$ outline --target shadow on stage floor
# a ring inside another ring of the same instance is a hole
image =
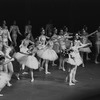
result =
[[[76,78],[79,82],[74,86],[67,86],[69,85],[65,82],[65,78],[67,73],[66,70],[64,73],[62,70],[58,70],[58,66],[54,67],[49,66],[49,71],[50,69],[51,73],[50,75],[46,75],[44,74],[44,70],[40,72],[38,70],[34,71],[34,76],[35,80],[32,84],[30,81],[30,74],[26,75],[22,75],[20,76],[21,80],[18,80],[14,77],[12,78],[11,83],[13,84],[12,87],[5,87],[2,91],[2,93],[5,95],[2,97],[0,97],[0,100],[100,100],[100,95],[99,97],[100,91],[100,64],[97,65],[92,62],[89,61],[88,63],[87,61],[84,68],[80,66],[78,68]]]

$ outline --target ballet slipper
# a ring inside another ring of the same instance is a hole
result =
[[[99,64],[99,62],[97,61],[95,61],[95,64]]]
[[[0,94],[0,96],[3,96],[3,94]]]
[[[70,86],[75,85],[74,83],[69,83]]]
[[[47,72],[44,74],[51,74],[51,72]]]
[[[34,77],[32,80],[31,78],[31,82],[34,82]]]
[[[72,80],[73,83],[77,83],[78,81],[74,79],[75,80]]]
[[[12,84],[8,82],[7,85],[9,87],[13,86],[12,85]]]
[[[40,71],[44,70],[44,68],[42,67],[40,67],[39,70]]]
[[[66,71],[65,68],[62,68],[63,71]]]

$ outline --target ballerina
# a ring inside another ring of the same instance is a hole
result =
[[[18,52],[13,55],[16,60],[17,58],[17,60],[21,65],[22,63],[22,69],[26,68],[25,67],[25,66],[29,68],[31,73],[31,82],[35,81],[34,80],[33,75],[33,70],[31,69],[38,69],[38,61],[34,55],[35,55],[36,51],[35,48],[32,53],[30,51],[31,47],[30,49],[29,43],[31,43],[31,44],[34,48],[34,41],[33,43],[30,39],[29,41],[30,34],[28,34],[24,40],[22,42],[20,46],[20,52]],[[18,75],[19,77],[19,74]]]
[[[31,77],[31,82],[35,81],[34,80],[33,73],[33,68],[34,70],[38,69],[38,67],[39,63],[36,57],[35,56],[35,55],[37,51],[37,50],[35,47],[33,50],[29,47],[30,48],[26,50],[26,54],[24,51],[24,53],[20,52],[14,54],[14,58],[17,59],[18,62],[23,65],[29,68],[30,69]]]
[[[4,51],[5,61],[5,62],[9,60],[14,59],[9,55],[10,53],[13,49],[13,47],[11,46],[7,46],[7,44],[5,49],[4,47],[3,53]],[[3,68],[4,68],[4,72],[8,73],[8,74],[12,77],[14,70],[13,71],[13,66],[12,62],[8,62],[10,63],[5,64]],[[12,85],[9,81],[7,85],[9,86],[13,86]]]
[[[59,54],[60,50],[60,45],[58,41],[58,34],[57,36],[58,31],[56,27],[54,29],[53,37],[52,35],[51,39],[53,42],[53,51],[54,49],[56,53]],[[56,65],[54,60],[52,63],[52,66],[56,66],[57,64]]]
[[[92,46],[92,43],[88,38],[97,32],[98,31],[95,31],[89,34],[86,32],[87,31],[83,29],[82,36],[80,37],[83,44],[90,43],[91,45],[89,46]],[[85,52],[86,54],[86,59],[89,60],[90,60],[89,56],[87,55],[92,52],[90,48],[91,47],[87,47],[85,48],[81,48],[81,50],[80,48],[82,59]]]
[[[3,52],[1,50],[0,52],[0,93],[2,90],[6,85],[9,86],[8,84],[11,79],[11,74],[7,73],[4,71],[3,70],[3,66],[11,62],[12,61],[14,61],[13,57],[12,59],[9,59],[5,61],[5,56]],[[3,96],[3,94],[0,94],[0,96]]]
[[[37,54],[39,58],[39,69],[40,71],[44,69],[43,68],[41,65],[41,59],[42,61],[41,55],[46,45],[47,41],[47,39],[48,39],[50,38],[45,35],[45,31],[43,27],[41,30],[43,30],[41,32],[41,36],[40,34],[38,41],[39,42],[37,46],[38,50]]]
[[[6,45],[10,45],[8,43],[9,39],[12,44],[12,40],[10,34],[6,25],[6,21],[3,21],[3,26],[1,30],[2,38],[2,42],[4,47],[6,48]]]
[[[98,31],[95,35],[95,39],[96,41],[95,42],[96,50],[95,63],[98,64],[99,62],[98,61],[98,57],[100,53],[100,27],[99,25]]]
[[[21,35],[22,35],[20,31],[18,26],[16,25],[16,21],[14,21],[12,26],[10,28],[10,33],[12,37],[12,39],[15,47],[16,45],[17,47],[17,42],[18,34]],[[11,34],[11,33],[12,33],[13,34]]]
[[[48,70],[48,65],[49,61],[55,61],[58,57],[58,56],[54,50],[53,49],[53,41],[51,40],[49,40],[46,45],[46,46],[43,50],[42,55],[41,53],[41,57],[43,60],[42,67],[45,62],[45,74],[50,74],[50,72]]]
[[[70,64],[70,65],[68,69],[68,74],[66,78],[66,83],[67,81],[69,85],[76,85],[74,84],[78,81],[75,79],[77,68],[79,66],[83,63],[83,61],[79,53],[79,49],[84,47],[90,45],[90,43],[84,44],[83,43],[80,47],[78,44],[71,43],[71,45],[70,50],[71,50],[69,54],[69,58],[65,61]]]
[[[26,34],[30,34],[31,35],[30,38],[31,41],[35,41],[34,40],[32,33],[32,28],[31,21],[29,20],[27,25],[25,27],[25,33],[24,33],[26,37]]]

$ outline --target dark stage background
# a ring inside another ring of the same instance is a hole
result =
[[[69,31],[73,32],[77,32],[79,30],[85,25],[88,27],[88,31],[90,32],[95,31],[95,30],[100,24],[100,0],[0,0],[0,24],[2,24],[2,21],[5,20],[7,21],[7,25],[10,26],[13,22],[13,20],[17,20],[17,24],[19,25],[21,31],[24,32],[24,25],[28,22],[26,21],[31,20],[33,27],[33,33],[34,35],[40,32],[40,28],[43,27],[45,27],[46,24],[51,21],[53,24],[59,28],[61,28],[65,25],[69,27]]]

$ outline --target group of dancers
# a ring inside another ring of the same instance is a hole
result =
[[[18,26],[16,25],[16,21],[14,21],[14,25],[11,26],[9,30],[8,31],[8,27],[6,25],[6,21],[3,21],[3,25],[4,26],[0,27],[0,92],[4,87],[5,85],[9,86],[13,85],[10,82],[11,78],[14,73],[14,69],[13,71],[14,66],[12,63],[12,61],[17,60],[22,67],[16,75],[18,80],[20,80],[20,71],[26,69],[24,68],[29,68],[31,75],[31,82],[34,82],[33,70],[39,69],[39,71],[45,69],[45,75],[46,74],[51,74],[51,72],[49,72],[49,62],[51,62],[53,66],[58,65],[54,63],[56,62],[54,61],[59,60],[59,66],[58,68],[63,70],[64,71],[66,70],[67,72],[66,81],[70,86],[75,84],[77,81],[75,78],[77,67],[81,65],[84,67],[84,61],[83,56],[85,52],[86,54],[86,59],[88,60],[90,59],[88,55],[88,54],[92,52],[90,47],[92,47],[92,43],[89,39],[90,36],[95,36],[95,46],[97,51],[96,54],[95,59],[95,63],[98,64],[98,56],[100,52],[100,27],[95,31],[89,34],[87,33],[87,29],[85,28],[81,29],[83,30],[75,34],[73,33],[68,32],[68,29],[65,25],[63,29],[60,29],[59,33],[58,34],[58,30],[56,27],[50,28],[50,25],[47,25],[49,26],[45,28],[41,28],[41,35],[36,38],[33,38],[32,31],[32,26],[29,21],[29,24],[25,26],[25,32],[24,34],[25,38],[21,40],[21,42],[18,46],[18,42],[20,42],[18,39],[18,34],[22,36],[23,36],[20,31]],[[65,68],[65,62],[68,64],[67,69],[67,71]],[[19,49],[19,51],[17,50],[16,49],[17,46]],[[3,94],[0,94],[0,96],[3,96]],[[10,40],[10,44],[9,42]]]

